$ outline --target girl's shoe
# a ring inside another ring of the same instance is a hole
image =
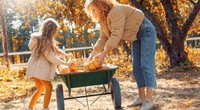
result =
[[[44,108],[41,110],[49,110],[49,108]]]
[[[139,98],[137,98],[134,102],[133,104],[126,106],[129,107],[133,107],[137,106],[142,105],[142,100]]]
[[[154,106],[153,102],[149,100],[145,100],[142,104],[141,108],[139,109],[142,110],[151,110]]]

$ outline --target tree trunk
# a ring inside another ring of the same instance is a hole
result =
[[[200,0],[197,1],[196,3],[191,0],[190,1],[194,6],[193,10],[192,11],[187,19],[180,28],[177,24],[178,19],[177,18],[175,12],[174,13],[172,2],[174,1],[168,0],[160,0],[164,8],[166,16],[165,16],[167,21],[170,33],[172,39],[172,43],[169,42],[161,26],[157,22],[154,16],[154,14],[149,11],[143,6],[142,5],[142,1],[144,0],[141,0],[141,2],[138,2],[138,0],[131,0],[131,1],[134,5],[136,7],[144,12],[146,17],[152,22],[155,27],[157,31],[158,38],[163,47],[170,59],[170,63],[172,67],[181,65],[179,64],[182,63],[183,63],[188,60],[188,58],[187,54],[184,49],[184,42],[187,36],[187,34],[195,18],[199,12],[200,8]]]
[[[2,34],[3,32],[2,40],[2,44],[4,55],[4,64],[8,67],[9,67],[9,63],[8,48],[8,40],[7,35],[6,22],[5,13],[4,0],[2,0],[0,3],[0,16],[2,27]]]
[[[10,52],[13,52],[13,44],[12,37],[8,40],[10,41],[9,45],[10,43]],[[14,64],[14,55],[11,56],[12,64]]]
[[[188,61],[188,56],[184,49],[184,41],[182,40],[174,40],[172,44],[172,48],[171,53],[170,51],[168,55],[170,59],[170,63],[172,67],[179,66],[180,66],[180,63],[184,63],[184,62]],[[179,38],[182,36],[177,36]]]
[[[188,58],[186,52],[184,50],[184,39],[181,38],[184,38],[181,33],[181,31],[179,27],[178,26],[177,22],[178,20],[174,11],[173,8],[172,3],[173,5],[172,1],[168,0],[161,0],[161,2],[164,8],[165,12],[166,20],[169,28],[171,39],[172,37],[172,42],[171,47],[172,47],[170,52],[168,52],[168,55],[170,59],[170,63],[172,67],[177,66],[179,66],[179,64],[185,62]]]
[[[166,18],[170,32],[171,32],[172,39],[172,43],[171,46],[172,46],[171,50],[168,54],[170,58],[170,63],[172,67],[181,65],[179,64],[188,61],[188,56],[184,49],[184,42],[187,36],[188,31],[196,17],[200,9],[200,0],[195,4],[193,9],[186,21],[183,25],[182,29],[177,25],[178,19],[173,9],[172,2],[174,1],[166,0],[161,0],[161,2],[163,6],[166,13]]]

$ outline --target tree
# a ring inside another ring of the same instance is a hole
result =
[[[183,63],[188,60],[188,57],[186,52],[184,49],[184,42],[187,36],[189,31],[191,33],[195,31],[194,28],[191,32],[190,30],[192,25],[192,23],[196,22],[198,20],[199,16],[198,15],[200,8],[200,0],[149,0],[139,0],[141,1],[135,0],[131,0],[134,6],[142,10],[145,14],[151,21],[154,25],[157,31],[158,38],[163,47],[170,59],[170,63],[172,67],[177,66],[181,63]],[[195,24],[197,28],[195,29],[199,29],[200,25],[197,23]],[[195,20],[196,15],[198,18],[196,18],[196,21]]]
[[[5,13],[4,0],[2,0],[0,3],[0,16],[2,27],[2,34],[3,34],[2,38],[3,36],[2,40],[2,44],[4,55],[4,62],[7,67],[9,67],[9,63],[8,50],[8,42],[7,33],[6,24]]]
[[[14,36],[13,41],[24,37],[23,32],[30,27],[31,27],[33,31],[33,27],[38,28],[30,24],[35,20],[41,22],[45,18],[50,17],[54,18],[59,22],[60,26],[59,35],[57,36],[58,40],[62,43],[62,46],[70,47],[85,46],[91,45],[91,43],[95,43],[96,41],[97,34],[95,34],[96,30],[96,24],[91,21],[86,15],[83,8],[84,6],[85,0],[7,0],[5,1],[11,3],[7,6],[17,15],[12,17],[16,19],[9,19],[9,24],[13,21],[19,20],[22,25],[15,29],[21,33]],[[199,0],[194,1],[190,0],[117,0],[121,3],[126,3],[130,2],[136,7],[142,10],[145,14],[152,22],[156,28],[158,34],[158,38],[163,46],[164,49],[168,55],[172,66],[176,66],[188,60],[187,54],[184,50],[184,42],[186,38],[189,34],[193,34],[195,32],[199,31],[200,27],[200,20],[198,20],[199,15],[196,14],[199,12]],[[13,35],[12,33],[8,35]],[[25,37],[27,38],[27,34]],[[19,43],[16,44],[19,45]]]
[[[55,19],[59,22],[60,26],[59,33],[57,36],[57,39],[60,43],[60,47],[66,46],[64,47],[68,48],[75,47],[87,46],[91,46],[91,43],[95,43],[96,41],[95,29],[94,29],[96,25],[95,23],[91,23],[91,19],[88,19],[83,9],[84,4],[85,0],[71,0],[69,1],[63,0],[12,0],[7,0],[7,5],[8,11],[6,16],[8,21],[7,21],[9,40],[11,46],[12,44],[11,51],[24,51],[28,48],[26,43],[25,42],[29,41],[30,35],[32,32],[37,31],[38,27],[37,27],[39,23],[43,21],[46,18],[50,17]],[[17,27],[13,26],[15,22],[19,22]],[[14,56],[18,58],[12,58],[15,59],[20,59],[16,56]],[[89,29],[93,31],[88,32]],[[34,21],[38,21],[39,22],[34,22]]]
[[[30,0],[15,0],[15,10],[20,14],[23,21],[23,22],[27,22],[27,18],[32,19],[39,19],[41,20],[46,18],[51,17],[55,19],[59,22],[60,26],[60,29],[59,34],[57,37],[60,42],[61,40],[62,46],[64,43],[64,46],[69,47],[87,46],[89,45],[90,46],[93,40],[89,39],[94,39],[95,35],[94,33],[95,31],[94,29],[96,25],[95,23],[91,23],[91,19],[89,19],[84,11],[83,7],[84,7],[85,0],[68,0],[70,1],[62,0],[38,0],[34,1]],[[88,34],[88,29],[92,29],[91,34]]]

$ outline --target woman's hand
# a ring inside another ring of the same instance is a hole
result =
[[[95,57],[99,57],[100,61],[100,65],[102,65],[104,63],[104,59],[105,59],[107,53],[112,50],[112,47],[108,48],[105,48],[104,51],[94,56]]]
[[[94,56],[94,58],[98,57],[100,60],[100,62],[99,62],[101,66],[104,62],[104,58],[105,60],[106,53],[102,52],[103,53],[98,53],[98,54]]]
[[[94,56],[98,54],[97,53],[96,51],[92,51],[89,56],[88,59],[88,61],[91,61]]]

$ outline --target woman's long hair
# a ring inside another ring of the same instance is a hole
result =
[[[37,45],[35,50],[36,56],[40,56],[46,49],[52,48],[54,52],[57,48],[56,43],[56,41],[54,37],[56,35],[59,25],[54,19],[50,18],[46,19],[41,25],[41,26],[39,30],[39,32],[31,34],[33,35],[31,36],[37,36]]]
[[[111,9],[114,5],[115,4],[117,3],[116,0],[86,0],[85,7],[85,11],[88,16],[91,16],[92,18],[94,21],[95,19],[94,17],[93,19],[93,15],[92,17],[91,15],[92,11],[93,10],[89,10],[89,8],[91,5],[95,7],[100,11],[98,12],[102,12],[101,13],[97,13],[101,16],[101,18],[99,22],[104,22],[102,21],[106,20],[108,14]]]

